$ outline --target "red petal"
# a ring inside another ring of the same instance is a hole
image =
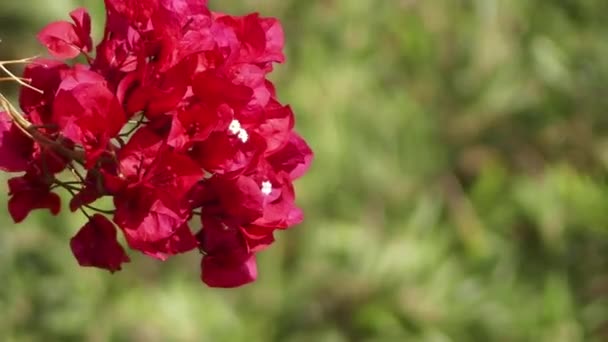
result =
[[[55,60],[38,58],[26,66],[22,77],[33,80],[29,83],[34,87],[43,91],[43,95],[27,87],[22,87],[19,98],[19,103],[23,111],[28,114],[32,123],[40,125],[50,123],[51,110],[57,89],[61,81],[63,72],[69,68],[65,63]]]
[[[227,103],[233,107],[241,107],[247,104],[251,99],[253,95],[253,90],[246,86],[236,84],[229,80],[218,75],[210,71],[197,74],[193,81],[193,91],[201,100],[216,105]]]
[[[147,193],[143,192],[135,196],[125,193],[118,194],[114,199],[116,210],[114,217],[114,222],[123,229],[128,241],[136,241],[144,243],[152,243],[166,239],[175,233],[175,231],[188,219],[184,214],[177,213],[163,204],[160,200],[146,197],[152,197]]]
[[[24,220],[33,209],[48,209],[53,215],[57,215],[60,210],[60,197],[55,193],[40,191],[41,192],[33,191],[14,193],[10,198],[8,202],[9,213],[15,222],[18,223]]]
[[[227,132],[217,132],[212,134],[205,142],[196,144],[192,152],[193,157],[203,169],[215,174],[222,175],[229,177],[236,177],[252,165],[256,165],[261,155],[265,149],[265,140],[255,133],[250,134],[247,142],[243,143],[235,137],[228,136]]]
[[[271,245],[275,240],[273,234],[275,228],[261,227],[262,226],[249,225],[241,229],[243,236],[250,251],[255,252],[261,251]]]
[[[241,176],[233,180],[223,181],[218,179],[213,184],[217,189],[220,196],[221,205],[231,217],[237,218],[241,223],[248,223],[253,221],[262,216],[263,212],[264,197],[258,184],[252,178]]]
[[[80,41],[80,45],[84,51],[88,52],[92,50],[91,25],[91,19],[89,14],[86,9],[82,8],[78,8],[70,12],[70,16],[75,24],[75,31],[79,37]]]
[[[6,112],[0,112],[0,170],[11,172],[18,172],[26,170],[29,162],[32,158],[33,148],[33,141],[22,133],[19,128],[16,127]]]
[[[164,261],[170,256],[187,252],[198,247],[198,241],[191,232],[190,229],[186,223],[176,230],[176,232],[169,237],[152,243],[145,243],[135,240],[128,241],[131,247],[132,248],[141,251],[147,255]],[[128,240],[129,240],[129,236],[127,235]]]
[[[99,155],[105,150],[110,139],[118,133],[126,121],[125,114],[116,97],[106,86],[103,77],[95,72],[77,66],[61,83],[53,105],[53,120],[59,127],[64,136],[83,146],[87,155],[87,167],[93,164]]]
[[[48,50],[50,54],[59,59],[70,59],[80,55],[80,39],[75,30],[75,26],[70,23],[65,21],[57,21],[46,26],[38,35],[38,39]]]
[[[278,151],[286,145],[290,139],[291,131],[294,125],[294,114],[289,106],[284,107],[277,103],[274,103],[266,107],[264,115],[265,120],[257,129],[258,134],[265,138],[267,146],[266,156]]]
[[[116,236],[116,229],[112,223],[103,215],[95,214],[79,231],[71,240],[70,244],[73,254],[81,266],[90,266],[108,269],[111,273],[121,269],[121,264],[130,260],[123,248],[118,242]]]
[[[96,185],[90,184],[86,184],[76,195],[72,197],[69,204],[70,210],[73,212],[84,205],[90,204],[94,202],[102,196],[98,191]]]
[[[152,14],[157,10],[159,1],[157,0],[104,0],[109,13],[111,11],[117,12],[131,21],[133,21],[138,24],[148,21]]]
[[[202,273],[201,278],[204,283],[211,287],[230,288],[241,286],[253,282],[257,277],[257,267],[255,257],[252,253],[242,257],[226,256],[204,256],[201,262]]]
[[[312,151],[304,139],[294,132],[293,131],[288,142],[283,148],[268,158],[268,161],[272,164],[276,171],[283,171],[289,174],[291,179],[294,180],[302,176],[307,171],[311,164],[313,157],[313,153]]]

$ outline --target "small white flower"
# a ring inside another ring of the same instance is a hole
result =
[[[263,181],[261,187],[261,192],[265,195],[269,195],[272,191],[272,186],[271,182],[267,181]]]
[[[208,179],[212,178],[214,175],[214,174],[205,170],[203,170],[204,174],[203,179],[207,180]]]
[[[229,131],[233,134],[239,134],[241,130],[241,126],[239,121],[237,120],[232,120],[228,128]]]
[[[240,129],[237,135],[238,139],[242,141],[244,143],[248,141],[249,137],[249,136],[246,130],[242,129]]]
[[[242,128],[240,123],[239,121],[235,119],[236,120],[232,120],[228,128],[228,130],[231,134],[236,135],[238,139],[242,141],[244,143],[248,141],[249,137],[249,136],[246,130]]]

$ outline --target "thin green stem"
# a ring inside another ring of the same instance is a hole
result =
[[[119,137],[127,137],[131,135],[134,132],[144,123],[145,117],[143,114],[140,114],[140,118],[139,116],[138,120],[129,120],[129,123],[134,124],[134,126],[130,128],[127,132],[119,134]]]

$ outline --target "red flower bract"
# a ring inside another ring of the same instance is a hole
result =
[[[58,214],[60,210],[60,197],[56,194],[50,191],[50,184],[42,178],[38,170],[33,170],[27,172],[24,176],[12,178],[8,181],[10,198],[8,204],[10,215],[16,223],[23,221],[32,210],[46,208],[54,215]]]
[[[130,261],[124,250],[117,240],[116,230],[113,224],[105,217],[96,213],[80,230],[70,241],[70,245],[73,253],[78,262],[82,266],[91,266],[108,269],[109,271],[113,272],[121,269],[121,264]]]
[[[76,64],[74,69],[64,77],[58,88],[53,105],[52,120],[58,126],[64,137],[68,138],[85,149],[86,153],[86,168],[91,168],[99,156],[105,151],[110,140],[113,136],[117,135],[126,120],[123,110],[115,96],[106,86],[104,78],[100,75]]]
[[[25,173],[9,179],[9,211],[15,222],[23,221],[32,210],[45,208],[55,215],[60,211],[60,198],[54,190],[63,187],[71,196],[70,211],[82,210],[90,219],[71,240],[70,245],[78,264],[117,271],[129,258],[117,240],[117,230],[122,233],[129,247],[157,259],[164,260],[176,254],[197,250],[203,255],[200,266],[202,281],[211,287],[234,287],[252,282],[257,278],[256,253],[273,244],[275,232],[299,224],[304,218],[296,204],[293,182],[309,169],[313,154],[305,140],[294,131],[294,114],[289,106],[281,104],[268,77],[275,63],[283,62],[283,31],[278,20],[254,14],[238,17],[210,11],[204,0],[105,0],[107,19],[103,37],[93,53],[90,16],[83,8],[69,13],[73,22],[61,21],[48,24],[37,37],[55,59],[36,59],[26,65],[24,76],[32,87],[22,87],[19,100],[23,114],[6,105],[0,115],[0,171]],[[114,208],[100,208],[96,200],[111,196]],[[86,64],[62,62],[79,56]],[[61,180],[64,173],[72,179]]]
[[[74,24],[64,21],[54,22],[48,25],[39,33],[38,38],[41,43],[46,46],[50,54],[59,59],[68,59],[76,57],[82,52],[88,52],[92,50],[91,29],[90,17],[87,11],[81,8],[70,13],[71,18],[74,20]]]
[[[33,141],[26,136],[10,119],[7,113],[0,111],[0,170],[11,172],[18,172],[26,170],[31,156],[33,152]]]

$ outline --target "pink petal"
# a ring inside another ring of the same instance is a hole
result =
[[[58,21],[50,24],[43,28],[41,32],[38,35],[38,39],[48,50],[51,55],[59,59],[70,59],[79,55],[81,51],[79,47],[80,39],[75,30],[75,26],[70,23],[65,21]]]

